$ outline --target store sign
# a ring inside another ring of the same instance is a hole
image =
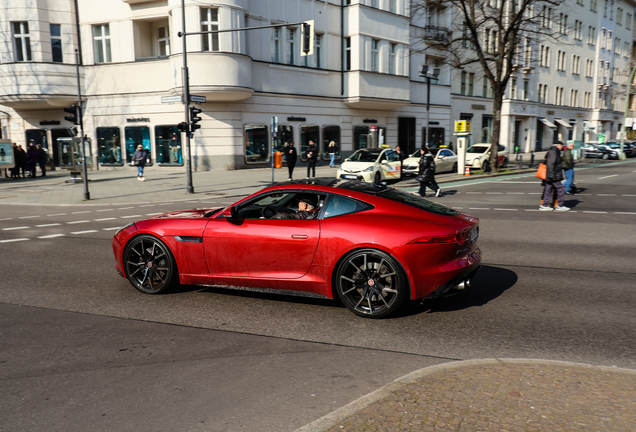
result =
[[[467,120],[458,120],[460,121],[455,121],[455,132],[470,132],[471,130],[471,122]]]
[[[40,121],[39,124],[43,126],[50,125],[60,125],[60,121],[54,120],[47,120],[43,121]]]
[[[368,118],[363,120],[363,123],[376,123],[379,122],[375,119],[368,119]]]
[[[470,107],[474,110],[486,110],[486,105],[474,104]]]
[[[306,119],[305,117],[289,116],[291,117],[287,117],[287,121],[298,121],[302,122],[306,121]]]
[[[148,123],[151,121],[150,118],[129,118],[125,120],[127,120],[127,123]]]

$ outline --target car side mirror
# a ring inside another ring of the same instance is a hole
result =
[[[227,219],[236,219],[237,215],[237,210],[236,206],[231,206],[226,208],[225,208],[222,213],[223,217]]]

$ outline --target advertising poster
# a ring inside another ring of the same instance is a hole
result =
[[[11,143],[7,140],[2,140],[0,143],[0,169],[14,168],[15,164],[13,156],[13,152]]]

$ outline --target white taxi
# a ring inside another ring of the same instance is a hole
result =
[[[453,172],[457,172],[457,166],[458,156],[450,150],[446,148],[432,148],[430,150],[433,155],[436,166],[435,172],[438,173],[449,171]],[[421,158],[421,153],[419,149],[408,158],[403,161],[404,176],[411,175],[416,176],[419,172],[419,162]]]
[[[389,148],[385,149],[381,148],[373,148],[369,149],[360,149],[355,152],[341,164],[337,172],[336,178],[360,180],[366,182],[380,183],[381,181],[400,178],[400,170],[401,168],[399,154],[394,150]]]

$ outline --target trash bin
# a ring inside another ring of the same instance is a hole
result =
[[[279,151],[275,151],[274,154],[274,168],[282,168],[282,153]]]

